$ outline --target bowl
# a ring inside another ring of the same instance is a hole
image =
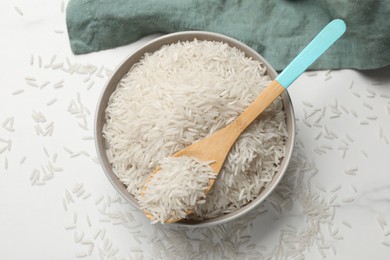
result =
[[[261,61],[267,69],[267,74],[272,80],[276,78],[277,74],[270,64],[258,53],[243,43],[230,37],[216,33],[200,31],[187,31],[168,34],[155,39],[141,47],[125,59],[112,74],[105,86],[98,101],[95,119],[95,141],[98,157],[105,174],[113,186],[123,198],[138,209],[140,208],[135,198],[126,190],[126,186],[119,180],[113,171],[106,154],[106,143],[102,133],[103,127],[105,123],[105,111],[110,97],[116,88],[119,82],[135,63],[139,61],[144,54],[154,52],[164,45],[182,41],[203,40],[223,42],[244,52],[247,57],[251,57],[252,59]],[[228,222],[238,218],[244,215],[261,204],[274,189],[280,181],[285,173],[291,157],[293,149],[295,137],[295,123],[293,107],[288,93],[286,90],[281,96],[283,105],[285,110],[288,136],[285,146],[285,155],[282,160],[278,171],[274,176],[272,180],[257,198],[243,207],[233,212],[210,219],[197,221],[191,220],[184,220],[168,225],[176,225],[198,227],[209,226]]]

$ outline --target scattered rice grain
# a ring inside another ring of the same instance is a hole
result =
[[[354,84],[354,80],[352,80],[348,88],[351,89],[352,88]]]
[[[92,136],[85,136],[80,139],[84,140],[94,140],[94,137]]]
[[[27,81],[37,81],[37,78],[35,77],[29,76],[27,76],[23,78]]]
[[[326,76],[324,80],[327,81],[333,77],[330,75],[328,76]]]
[[[85,200],[88,199],[91,195],[91,193],[88,193],[86,194],[82,197],[84,201]]]
[[[85,252],[77,252],[76,255],[77,258],[81,258],[86,257],[89,255]]]
[[[322,133],[321,131],[314,139],[317,140],[321,137]]]
[[[352,91],[350,92],[357,97],[360,97],[360,94],[358,92]]]
[[[81,242],[84,236],[84,232],[82,232],[79,236],[77,231],[74,232],[74,233],[74,242],[77,243]]]
[[[389,142],[386,136],[383,135],[382,139],[383,139],[386,144],[389,144]]]
[[[46,148],[47,147],[43,147],[43,150],[46,156],[49,157],[49,154]]]
[[[335,192],[339,190],[341,187],[341,185],[336,185],[335,187],[331,189],[331,192]]]
[[[361,154],[365,157],[368,158],[368,155],[365,150],[360,150]]]
[[[28,156],[23,156],[20,161],[20,164],[22,164],[26,161],[27,157]]]
[[[92,81],[90,81],[87,87],[88,90],[92,88],[95,82],[93,79]]]
[[[382,230],[384,230],[385,226],[387,226],[387,224],[385,220],[383,215],[379,215],[376,219]]]
[[[15,6],[14,5],[14,10],[21,16],[23,16],[23,13],[19,7]]]
[[[318,183],[316,185],[316,189],[317,187],[320,191],[325,192],[326,192],[326,190],[324,186]]]
[[[373,107],[369,104],[365,102],[363,102],[362,105],[367,108],[371,110],[373,110]]]
[[[68,225],[64,226],[64,229],[67,230],[76,229],[77,225],[73,224],[72,225]]]
[[[24,89],[19,89],[14,91],[13,90],[12,95],[16,95],[20,94],[24,92]]]
[[[68,153],[71,155],[73,154],[73,151],[72,151],[68,148],[64,146],[63,145],[63,149]]]
[[[381,243],[387,247],[390,247],[390,242],[388,242],[385,241]]]
[[[30,54],[30,63],[28,63],[32,66],[34,63],[34,55],[32,54]]]
[[[62,201],[63,207],[66,212],[68,211],[67,203],[66,202],[64,198]]]
[[[371,85],[382,85],[382,82],[378,81],[376,82],[371,82]]]
[[[328,149],[326,150],[331,150],[334,148],[332,146],[323,144],[322,146],[321,144],[321,148]]]
[[[327,152],[319,148],[314,148],[313,151],[319,155],[322,155],[326,153]]]
[[[302,121],[306,126],[311,127],[312,127],[312,124],[308,121],[305,119],[302,120]]]
[[[328,203],[331,204],[337,199],[337,195],[335,194],[333,194],[329,199]]]
[[[348,228],[352,228],[352,225],[348,222],[344,220],[342,222],[343,226],[344,225],[348,227]]]
[[[27,81],[27,84],[33,87],[39,88],[39,86],[36,82],[32,81]]]
[[[8,159],[6,155],[4,158],[4,167],[6,171],[8,168]]]
[[[311,103],[306,101],[302,101],[302,104],[308,107],[311,107],[311,109],[314,105]]]
[[[50,100],[45,104],[48,106],[52,105],[53,104],[57,101],[57,98],[54,98]]]
[[[366,91],[371,94],[374,95],[376,95],[376,92],[371,89],[367,88]]]
[[[95,205],[98,205],[104,198],[104,197],[102,194],[100,197],[95,200]]]
[[[352,115],[357,118],[358,118],[358,116],[356,112],[357,111],[351,110],[350,110]]]
[[[354,140],[347,134],[345,134],[345,137],[349,140],[347,141],[354,142]]]
[[[86,216],[86,221],[89,227],[92,227],[90,218],[88,214]]]
[[[340,105],[340,108],[347,114],[349,114],[349,112],[347,108],[346,108],[342,105]]]

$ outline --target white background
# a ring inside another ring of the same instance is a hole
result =
[[[150,225],[143,215],[123,201],[110,185],[97,161],[93,137],[93,119],[97,100],[110,72],[134,50],[155,36],[145,38],[136,43],[115,49],[79,56],[71,54],[66,31],[64,4],[60,1],[1,1],[0,6],[0,26],[2,34],[0,45],[0,63],[2,83],[0,90],[0,189],[0,259],[143,259],[173,259],[181,257],[206,259],[231,258],[268,257],[275,260],[281,255],[295,255],[297,259],[390,259],[390,67],[373,71],[361,72],[350,70],[309,72],[301,76],[289,89],[296,115],[298,131],[294,162],[281,185],[260,210],[236,222],[213,229],[182,230]],[[66,72],[66,68],[77,67],[79,72]],[[281,199],[281,194],[291,194]]]

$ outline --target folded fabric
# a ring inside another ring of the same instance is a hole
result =
[[[276,70],[282,70],[315,35],[329,22],[336,18],[343,19],[347,25],[347,33],[314,64],[310,69],[335,69],[344,68],[371,69],[383,67],[390,64],[390,0],[369,0],[359,1],[337,0],[209,0],[172,0],[168,1],[148,0],[117,0],[113,1],[101,0],[70,0],[67,7],[66,18],[69,38],[72,51],[76,54],[83,54],[116,47],[129,44],[145,36],[155,33],[168,33],[187,30],[200,30],[221,33],[237,39],[247,44],[264,56]]]

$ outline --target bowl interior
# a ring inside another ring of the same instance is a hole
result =
[[[106,84],[98,102],[95,119],[95,139],[96,147],[99,159],[105,173],[112,184],[121,195],[130,203],[139,208],[137,201],[126,189],[125,185],[121,183],[112,169],[106,154],[106,143],[103,137],[102,132],[105,121],[105,112],[110,96],[115,90],[118,83],[134,64],[138,62],[146,52],[154,52],[164,45],[180,41],[204,40],[225,42],[230,46],[235,47],[245,53],[247,57],[260,61],[266,66],[269,77],[273,79],[277,76],[276,72],[264,58],[248,46],[232,38],[222,35],[209,32],[192,31],[188,32],[181,32],[169,34],[158,38],[145,45],[136,51],[123,61],[115,71]],[[279,182],[284,174],[291,157],[295,136],[295,124],[293,108],[290,98],[286,90],[282,95],[282,101],[286,114],[288,137],[285,146],[285,155],[281,162],[280,169],[275,175],[273,179],[255,200],[243,207],[231,213],[220,216],[212,219],[200,221],[186,220],[174,223],[178,225],[199,226],[208,226],[223,223],[239,217],[260,204],[272,191]]]

